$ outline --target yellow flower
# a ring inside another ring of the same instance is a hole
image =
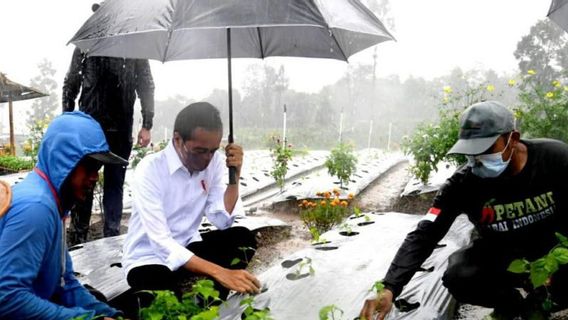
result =
[[[554,97],[554,93],[549,91],[549,93],[548,91],[545,95],[546,98],[552,99]]]
[[[327,199],[329,199],[331,197],[331,193],[328,191],[327,191],[324,193],[324,197]]]
[[[536,71],[532,69],[529,69],[527,72],[527,74],[531,75],[535,75],[536,73]]]
[[[353,193],[349,193],[348,195],[348,199],[351,200],[354,198],[354,194]]]
[[[555,80],[553,81],[552,82],[552,86],[557,87],[557,88],[561,86],[561,85],[560,81],[556,80]]]
[[[302,202],[303,205],[306,205],[310,202],[308,200],[304,199]]]
[[[324,207],[327,205],[327,202],[323,200],[320,202],[320,204],[323,208]]]
[[[493,92],[495,89],[494,85],[490,84],[488,85],[487,85],[486,89],[488,90],[486,91]]]
[[[508,85],[511,87],[515,85],[516,84],[516,80],[512,79],[511,78],[508,82]]]
[[[334,207],[337,206],[337,203],[336,203],[332,201],[330,204],[330,206]]]
[[[342,201],[340,202],[341,206],[346,207],[348,206],[348,202],[346,201]]]
[[[449,86],[444,86],[443,89],[444,93],[448,94],[452,93],[452,88]]]

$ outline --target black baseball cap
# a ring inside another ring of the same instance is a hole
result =
[[[459,139],[449,151],[447,154],[479,155],[489,149],[496,141],[500,135],[510,132],[515,130],[515,123],[513,113],[501,103],[496,101],[487,101],[470,105],[462,114],[460,120],[460,126]]]
[[[128,161],[121,157],[109,151],[107,152],[92,153],[87,155],[89,157],[99,161],[104,164],[117,165],[127,166],[128,165]]]

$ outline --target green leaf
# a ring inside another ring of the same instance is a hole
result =
[[[557,232],[555,234],[561,245],[568,248],[568,237],[565,236]]]
[[[385,287],[382,281],[376,281],[373,285],[371,289],[372,292],[373,290],[378,294],[379,294],[383,291]]]
[[[546,262],[544,258],[541,258],[531,263],[530,276],[530,278],[534,288],[537,288],[545,284],[548,279],[550,275],[546,267]]]
[[[568,248],[559,247],[552,250],[551,255],[554,256],[554,257],[558,263],[559,264],[567,264],[568,262]]]
[[[241,262],[242,261],[238,258],[233,258],[230,264],[232,266],[237,264]]]
[[[530,264],[527,260],[523,259],[517,259],[512,261],[507,270],[510,272],[519,274],[522,273],[526,273],[530,272]]]

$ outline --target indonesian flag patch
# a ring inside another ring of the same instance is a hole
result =
[[[428,211],[426,215],[424,216],[423,220],[427,220],[433,222],[435,221],[438,216],[441,212],[441,209],[433,207],[431,207]]]

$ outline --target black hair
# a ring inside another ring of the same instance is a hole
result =
[[[193,103],[187,106],[178,113],[175,120],[174,128],[174,132],[178,132],[184,141],[192,139],[193,132],[197,127],[202,128],[208,131],[216,131],[223,132],[223,126],[218,108],[207,102],[196,102],[198,103]]]

